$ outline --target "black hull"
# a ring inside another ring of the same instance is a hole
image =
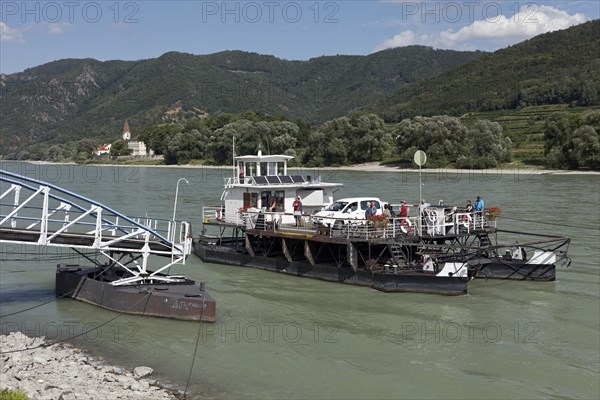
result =
[[[469,265],[469,275],[476,278],[495,279],[522,280],[545,281],[554,281],[556,278],[556,264],[528,264],[519,260],[506,260],[491,258],[493,259],[485,259],[475,265]]]
[[[214,322],[216,317],[216,309],[215,302],[202,286],[196,285],[194,281],[190,280],[180,283],[137,284],[133,286],[114,286],[109,283],[116,277],[103,272],[101,268],[93,267],[87,267],[59,264],[56,271],[56,296],[61,297],[68,297],[114,311],[130,314],[186,320]]]
[[[430,273],[414,271],[406,271],[400,270],[396,273],[379,273],[361,269],[355,272],[348,267],[339,267],[331,265],[321,264],[312,265],[304,260],[295,260],[289,263],[284,257],[267,257],[259,255],[252,256],[229,247],[210,245],[197,240],[194,243],[194,254],[204,261],[209,262],[262,269],[297,276],[347,284],[370,287],[374,289],[386,292],[414,292],[450,295],[462,295],[467,293],[467,279],[456,277],[440,277]]]

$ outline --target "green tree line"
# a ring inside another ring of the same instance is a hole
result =
[[[166,164],[185,164],[195,159],[214,164],[228,164],[233,156],[233,137],[236,143],[235,154],[240,155],[255,154],[260,145],[264,153],[292,155],[305,166],[338,166],[396,159],[410,164],[415,149],[422,149],[427,152],[430,167],[451,166],[465,168],[490,168],[511,160],[511,142],[503,133],[500,124],[481,119],[468,128],[458,118],[449,116],[419,117],[402,121],[397,124],[386,124],[382,118],[374,114],[358,112],[328,121],[312,128],[295,121],[289,121],[279,117],[264,116],[252,111],[237,114],[226,113],[180,124],[163,124],[146,127],[139,137],[158,154],[163,154]]]
[[[549,116],[545,122],[544,131],[545,144],[544,151],[548,165],[555,168],[566,169],[588,168],[595,169],[600,169],[600,110],[584,112],[579,119],[566,112],[557,112]]]
[[[411,163],[415,150],[424,150],[428,157],[427,167],[492,168],[511,161],[513,145],[500,124],[483,119],[472,121],[466,124],[458,118],[444,115],[439,116],[406,118],[398,123],[385,123],[380,116],[365,112],[358,112],[311,127],[299,121],[291,121],[286,118],[263,115],[250,110],[238,114],[224,113],[179,123],[172,123],[147,126],[138,137],[157,153],[164,156],[165,164],[186,164],[193,160],[216,165],[229,164],[233,155],[233,139],[235,138],[235,155],[255,154],[260,146],[264,154],[284,154],[294,156],[296,163],[311,167],[348,165],[391,160],[402,163]],[[553,113],[546,118],[544,129],[544,149],[548,167],[566,169],[600,169],[600,110],[591,110],[579,116],[564,112]],[[55,161],[73,160],[83,162],[90,160],[96,144],[89,138],[65,145],[54,145],[47,147],[37,143],[27,150],[16,154],[12,158]],[[128,150],[124,141],[120,139],[112,144],[111,155],[127,155]]]

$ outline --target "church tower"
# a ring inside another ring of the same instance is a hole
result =
[[[129,127],[127,119],[124,124],[122,137],[125,141],[129,141],[131,138],[130,128]]]

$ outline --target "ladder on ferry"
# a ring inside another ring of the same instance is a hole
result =
[[[388,250],[390,251],[391,257],[393,262],[400,267],[404,267],[408,266],[408,260],[404,252],[401,244],[397,242],[393,241],[388,241],[387,244]]]
[[[492,243],[487,232],[480,232],[476,234],[479,241],[481,247],[487,247],[492,245]]]

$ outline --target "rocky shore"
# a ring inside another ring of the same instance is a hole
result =
[[[48,345],[43,338],[31,338],[19,332],[14,332],[7,335],[0,335],[0,388],[5,388],[24,391],[32,399],[46,400],[111,399],[176,399],[175,391],[161,386],[155,381],[147,378],[154,371],[148,367],[137,367],[131,372],[121,368],[107,365],[103,362],[90,357],[78,349],[65,344]]]

